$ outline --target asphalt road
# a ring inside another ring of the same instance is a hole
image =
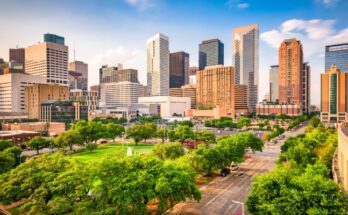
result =
[[[302,127],[293,132],[284,132],[285,138],[274,145],[270,144],[266,144],[263,152],[252,153],[248,154],[249,158],[245,162],[241,164],[239,170],[230,174],[226,177],[219,177],[215,179],[208,184],[201,187],[202,199],[198,202],[192,200],[177,204],[172,208],[163,213],[168,215],[171,214],[190,214],[194,215],[198,214],[217,215],[242,215],[242,204],[236,202],[245,203],[248,194],[251,188],[251,183],[252,179],[255,175],[269,171],[275,167],[275,161],[277,160],[280,153],[280,147],[284,142],[287,137],[294,136],[304,132],[305,127]],[[245,208],[245,214],[247,214],[246,207]]]

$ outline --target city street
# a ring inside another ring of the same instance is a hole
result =
[[[220,215],[227,214],[229,215],[242,214],[242,203],[245,203],[248,194],[251,188],[251,183],[253,176],[269,171],[275,167],[275,161],[277,160],[280,153],[280,147],[284,142],[287,137],[294,136],[304,132],[306,126],[304,126],[292,132],[285,132],[284,134],[286,137],[275,145],[267,144],[262,152],[252,153],[248,154],[249,158],[244,163],[240,164],[240,169],[237,171],[232,173],[226,177],[219,177],[212,181],[208,184],[201,187],[202,197],[201,202],[189,201],[175,205],[173,208],[163,213],[164,214],[199,214]],[[245,206],[244,211],[247,214]]]

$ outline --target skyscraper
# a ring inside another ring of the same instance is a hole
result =
[[[218,39],[209,39],[211,40],[206,40],[199,44],[199,70],[203,70],[206,66],[223,65],[224,63],[224,44]]]
[[[344,44],[339,44],[329,45],[325,47],[325,71],[326,71],[331,68],[332,63],[333,64],[336,64],[337,68],[346,71],[348,71],[348,43],[342,43]]]
[[[233,55],[232,64],[235,69],[235,80],[236,84],[248,85],[248,104],[253,111],[255,111],[258,100],[259,68],[259,26],[256,24],[254,24],[233,29],[233,51]]]
[[[303,67],[303,52],[301,42],[295,39],[288,39],[283,41],[280,46],[279,51],[279,103],[286,104],[298,104],[298,105],[302,104],[302,89],[301,82]]]
[[[9,60],[10,62],[15,61],[13,62],[18,63],[22,65],[24,70],[25,58],[25,49],[23,48],[18,48],[14,49],[9,49]]]
[[[276,100],[279,100],[279,80],[278,76],[279,72],[278,69],[278,65],[272,65],[269,71],[270,90],[269,96],[269,100],[273,102],[276,102]]]
[[[310,80],[311,76],[310,74],[311,72],[310,67],[308,62],[303,63],[303,64],[301,80],[302,80],[301,86],[302,92],[302,110],[305,114],[306,112],[308,113],[310,109]]]
[[[348,119],[348,73],[339,69],[335,64],[332,64],[330,68],[323,74],[321,74],[321,121],[324,122],[335,122],[333,123],[342,122]]]
[[[80,61],[74,61],[69,63],[69,88],[71,89],[75,89],[88,90],[88,64],[85,63]],[[70,71],[71,71],[78,74],[78,76],[71,75]]]
[[[189,79],[188,75],[189,71],[189,54],[185,52],[177,52],[173,53],[170,53],[170,59],[169,64],[170,70],[169,75],[170,73],[169,80],[169,87],[172,88],[179,88],[184,85],[189,83]]]
[[[150,96],[169,96],[169,38],[161,33],[158,33],[152,37],[147,40],[147,85]]]
[[[25,48],[25,69],[26,73],[33,75],[38,75],[46,77],[48,83],[56,83],[60,85],[68,86],[68,46],[64,45],[64,38],[56,35],[46,34],[44,36],[44,42]]]

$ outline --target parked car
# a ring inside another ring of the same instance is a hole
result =
[[[240,167],[236,164],[231,164],[230,167],[230,171],[237,171],[239,168]]]
[[[227,127],[223,129],[225,130],[223,131],[231,131],[231,128]]]
[[[220,170],[220,176],[224,177],[228,175],[228,173],[229,175],[231,170],[228,168],[224,168]]]
[[[271,141],[272,144],[276,144],[278,141],[274,139],[272,140]]]

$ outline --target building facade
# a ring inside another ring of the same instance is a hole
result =
[[[186,84],[188,84],[189,80],[189,54],[185,52],[177,52],[173,53],[170,53],[170,57],[169,66],[170,70],[169,75],[169,87],[172,88],[178,88]]]
[[[211,40],[206,40],[199,44],[199,70],[203,70],[206,66],[223,65],[224,63],[224,44],[218,39],[209,39]]]
[[[34,45],[30,46],[25,49],[25,72],[32,75],[37,75],[41,76],[46,77],[48,83],[53,83],[61,85],[68,86],[68,46],[64,45],[64,38],[54,35],[45,34],[44,42]]]
[[[348,120],[348,73],[339,69],[334,63],[324,74],[321,74],[321,112],[320,117],[322,122],[327,123],[339,123]]]
[[[169,96],[169,37],[159,33],[147,40],[147,83],[148,91],[149,95],[154,96]]]
[[[101,92],[101,101],[105,107],[109,108],[110,107],[123,107],[130,106],[130,105],[138,103],[138,98],[143,96],[144,94],[144,88],[142,84],[133,82],[125,81],[126,82],[111,83],[107,83],[102,85]]]
[[[80,104],[79,102],[67,101],[52,100],[48,100],[41,103],[40,114],[40,121],[47,122],[56,122],[73,123],[79,120],[88,120],[88,107]]]
[[[269,71],[270,90],[269,95],[269,101],[274,103],[278,101],[279,101],[279,79],[278,75],[279,73],[278,69],[278,65],[272,65]]]
[[[30,119],[40,119],[40,115],[41,103],[45,101],[52,100],[59,100],[64,101],[69,100],[69,88],[66,86],[61,86],[57,84],[34,84],[25,88],[25,112],[27,112]]]
[[[23,48],[17,48],[15,49],[9,49],[9,61],[11,62],[15,62],[21,64],[23,67],[24,70],[25,60],[25,49]]]
[[[86,91],[88,90],[88,64],[85,63],[80,61],[69,62],[69,89],[80,89]]]
[[[336,64],[336,66],[340,69],[344,71],[348,71],[348,43],[342,43],[344,44],[339,44],[329,45],[325,47],[325,71],[329,70],[332,64]]]
[[[311,93],[310,91],[310,87],[311,81],[310,83],[311,75],[311,70],[308,62],[305,62],[303,65],[301,81],[302,99],[302,111],[305,113],[309,113],[310,111],[311,102],[310,97]]]
[[[170,88],[170,96],[173,97],[189,97],[191,100],[191,108],[195,108],[196,106],[196,85],[192,84],[188,84],[186,85],[185,85],[180,88]]]
[[[40,83],[46,83],[46,78],[39,76],[34,76],[22,73],[8,73],[10,74],[0,75],[0,112],[25,112],[25,87],[33,84]]]
[[[134,69],[123,69],[122,67],[118,67],[112,66],[114,67],[109,67],[106,65],[104,66],[102,66],[99,71],[100,77],[100,84],[109,83],[114,83],[127,81],[132,82],[138,83],[138,71]]]
[[[76,90],[70,90],[70,99],[68,100],[80,102],[83,105],[88,107],[88,112],[89,114],[93,111],[97,109],[99,102],[99,96],[98,91],[86,91],[78,89]]]
[[[248,85],[248,104],[254,112],[256,109],[256,105],[258,101],[258,95],[259,73],[259,26],[256,24],[254,24],[233,29],[233,50],[233,54],[232,65],[235,70],[235,80],[236,84]]]
[[[236,115],[242,115],[247,114],[249,113],[248,100],[245,98],[248,98],[248,86],[246,85],[240,85],[236,84],[234,87],[234,107]]]
[[[197,99],[197,106],[204,108],[213,108],[217,106],[221,108],[226,109],[230,116],[235,117],[234,102],[234,87],[235,83],[234,78],[234,68],[230,66],[223,67],[225,66],[217,65],[219,66],[213,66],[207,67],[203,70],[197,72],[197,87],[196,91]]]
[[[303,114],[301,105],[297,104],[258,104],[257,107],[257,112],[256,110],[257,115],[279,115],[284,114],[290,116],[299,116]]]

